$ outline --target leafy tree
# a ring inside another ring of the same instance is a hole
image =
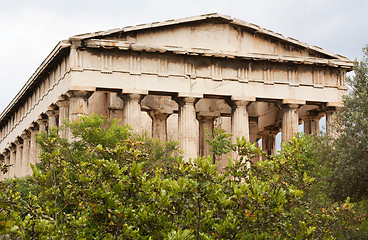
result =
[[[341,200],[349,196],[356,200],[364,199],[368,199],[368,109],[368,45],[363,49],[364,55],[362,61],[355,61],[354,66],[354,76],[348,79],[349,89],[349,93],[344,99],[344,108],[339,116],[343,125],[343,131],[340,136],[331,147],[330,152],[327,156],[334,162],[335,168],[329,182],[331,182],[332,193],[333,199]]]
[[[323,208],[311,206],[309,201],[315,180],[313,173],[315,164],[314,152],[309,149],[314,144],[312,139],[305,136],[295,136],[290,143],[286,144],[278,155],[256,163],[249,161],[255,156],[264,156],[261,150],[243,138],[239,139],[235,148],[242,156],[238,159],[231,160],[223,173],[218,173],[210,157],[198,158],[184,163],[175,143],[155,141],[143,135],[136,135],[127,127],[122,127],[109,120],[96,116],[92,116],[68,125],[74,137],[69,141],[59,137],[56,129],[40,134],[38,140],[42,151],[39,164],[32,166],[33,175],[23,179],[14,179],[1,182],[0,205],[2,221],[8,228],[1,233],[9,233],[13,238],[30,239],[333,239],[335,225],[347,219],[342,217],[352,213],[353,204],[348,201],[340,204],[328,205]],[[225,140],[228,136],[218,138]]]

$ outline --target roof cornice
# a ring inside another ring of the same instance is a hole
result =
[[[339,59],[328,59],[312,57],[303,57],[295,56],[266,54],[256,53],[248,53],[236,51],[218,51],[211,49],[190,48],[186,48],[177,46],[157,46],[144,44],[134,43],[127,41],[108,40],[100,39],[89,39],[85,40],[83,46],[90,48],[100,48],[111,49],[113,48],[121,50],[143,51],[150,52],[158,52],[160,53],[171,52],[175,54],[188,55],[195,55],[211,57],[226,58],[235,58],[242,59],[266,61],[279,62],[290,62],[300,64],[311,64],[334,67],[341,67],[351,70],[354,64],[350,61],[346,61]]]

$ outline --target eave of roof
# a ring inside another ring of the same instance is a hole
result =
[[[139,25],[113,29],[109,30],[83,34],[74,36],[69,39],[72,40],[83,40],[111,35],[112,34],[122,32],[130,32],[150,29],[151,28],[156,28],[188,23],[202,21],[208,19],[219,19],[230,24],[231,24],[246,28],[258,33],[266,35],[280,40],[285,42],[299,46],[303,48],[309,49],[322,54],[345,61],[350,61],[349,59],[343,56],[325,50],[319,47],[315,46],[311,46],[305,43],[292,38],[283,36],[283,35],[261,27],[257,25],[243,21],[239,19],[233,18],[227,15],[215,13],[210,13],[212,14],[207,14],[196,16],[178,19],[169,20],[161,22],[156,22],[145,24],[141,24]]]

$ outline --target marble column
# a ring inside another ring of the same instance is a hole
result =
[[[297,104],[285,104],[283,105],[282,106],[282,142],[286,142],[293,137],[295,133],[299,132],[299,118],[298,113],[299,105]]]
[[[307,134],[319,135],[320,134],[320,130],[319,123],[321,117],[322,116],[313,114],[314,115],[308,115],[303,119],[304,125],[304,133]]]
[[[20,177],[22,177],[22,170],[23,158],[22,160],[23,153],[22,155],[23,149],[23,142],[17,139],[14,143],[16,147],[15,165],[15,169],[14,175],[19,178]]]
[[[12,165],[9,169],[9,178],[13,178],[15,175],[15,168],[16,164],[15,166],[16,158],[16,146],[12,144],[9,148],[10,152],[10,165]]]
[[[46,119],[41,119],[37,120],[37,122],[39,126],[39,133],[46,131],[47,131],[47,126],[48,120]],[[37,144],[36,146],[36,160],[35,158],[36,162],[34,163],[39,163],[39,156],[41,152],[41,150]]]
[[[261,134],[262,136],[262,151],[263,151],[268,155],[272,155],[276,154],[277,150],[276,145],[276,136],[278,133],[278,131],[274,130],[267,130],[267,129]]]
[[[30,147],[31,143],[30,134],[27,132],[23,132],[23,133],[21,136],[23,140],[23,144],[22,159],[22,176],[25,176],[32,172],[30,168]]]
[[[6,161],[5,157],[5,153],[3,152],[1,155],[0,163],[5,164],[6,164],[5,159]],[[4,175],[2,171],[0,171],[0,180],[3,180],[5,177],[5,173]]]
[[[326,111],[326,132],[329,137],[333,138],[337,138],[338,136],[338,131],[337,126],[338,124],[336,118],[336,108],[328,108]]]
[[[29,164],[36,164],[38,157],[38,150],[36,139],[36,135],[38,131],[38,129],[34,127],[34,124],[33,127],[32,127],[28,129],[30,133],[30,143],[29,160]],[[29,166],[27,173],[25,174],[29,175],[32,174],[32,170]]]
[[[249,103],[249,101],[239,100],[235,100],[233,101],[232,101],[231,122],[232,143],[236,143],[237,142],[237,138],[241,138],[243,137],[249,141],[250,140],[249,127],[249,120],[247,107]],[[239,157],[237,152],[232,152],[232,157],[233,159],[237,159]]]
[[[49,109],[51,110],[46,111],[46,115],[48,116],[48,127],[49,129],[57,127],[57,117],[58,113],[57,110],[53,109]]]
[[[184,160],[187,161],[191,158],[198,158],[198,130],[197,125],[195,105],[196,99],[195,97],[181,97],[176,100],[179,106],[178,119],[178,128],[179,142],[181,147],[184,152]]]
[[[64,126],[65,121],[68,121],[69,119],[69,101],[66,96],[61,96],[63,97],[59,97],[59,101],[56,102],[56,104],[59,108],[59,124],[58,124],[60,128],[59,130],[59,134],[61,138],[69,138],[69,131]]]
[[[125,125],[127,124],[132,127],[134,131],[138,132],[141,131],[141,109],[140,102],[142,99],[144,95],[136,93],[131,93],[129,94],[124,94],[123,97],[123,124]]]
[[[46,119],[41,119],[43,118],[39,119],[36,121],[39,126],[39,132],[43,132],[47,130],[47,126],[48,120]]]
[[[10,150],[8,149],[6,149],[3,155],[4,155],[4,160],[6,165],[10,165]],[[10,168],[8,168],[7,174],[6,172],[3,176],[3,179],[8,178],[9,178],[10,174],[9,176],[9,172]]]
[[[92,94],[94,92],[88,91],[77,90],[67,91],[67,95],[69,99],[69,121],[72,122],[80,120],[82,116],[84,116],[88,114],[88,99]]]
[[[147,112],[150,117],[151,117],[152,121],[152,138],[161,140],[162,141],[167,141],[167,121],[168,117],[172,114],[168,113],[164,113],[158,110],[150,110]]]
[[[210,151],[210,146],[205,142],[207,136],[206,133],[206,130],[208,134],[212,135],[214,126],[214,118],[215,120],[216,116],[205,116],[201,115],[197,117],[199,124],[199,156],[205,156],[212,155],[212,153]]]

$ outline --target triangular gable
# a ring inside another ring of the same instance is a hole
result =
[[[296,57],[307,57],[327,59],[337,59],[343,61],[350,61],[349,59],[314,46],[310,46],[302,42],[262,28],[256,25],[237,19],[233,19],[229,16],[214,13],[187,18],[133,26],[105,31],[78,35],[69,39],[74,40],[100,39],[113,40],[121,40],[140,44],[160,47],[175,46],[190,49],[207,49],[216,51],[227,51],[251,54],[261,54]]]

